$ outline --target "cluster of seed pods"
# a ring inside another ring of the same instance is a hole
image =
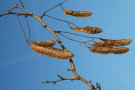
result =
[[[55,45],[55,41],[53,40],[50,40],[46,41],[31,41],[32,44],[30,44],[30,47],[34,52],[47,56],[59,59],[72,59],[74,55],[74,54],[66,50],[62,49],[58,49],[53,47]]]
[[[94,43],[92,47],[88,47],[91,52],[93,52],[103,54],[121,54],[125,53],[129,51],[129,48],[125,47],[118,47],[120,46],[124,46],[128,45],[133,41],[130,39],[122,39],[118,40],[106,39],[101,39],[103,38],[99,39],[103,41],[101,42],[95,42],[95,45]]]
[[[129,48],[125,47],[118,47],[121,46],[125,46],[131,43],[133,41],[130,39],[122,39],[118,40],[106,39],[101,38],[99,39],[103,41],[101,42],[96,42],[90,47],[88,47],[91,52],[103,54],[121,54],[125,53],[129,51]],[[75,27],[70,27],[72,30],[81,32],[91,34],[97,34],[103,32],[102,29],[101,29],[97,27],[85,26],[87,27],[77,27],[73,28]],[[89,11],[73,11],[68,9],[64,9],[64,13],[69,16],[84,17],[88,17],[92,15],[93,13]]]

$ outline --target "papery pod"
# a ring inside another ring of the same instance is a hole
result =
[[[100,28],[87,26],[85,27],[74,27],[76,28],[71,27],[72,30],[78,31],[90,34],[97,34],[103,32]]]
[[[103,42],[96,42],[92,45],[98,47],[105,47],[109,46],[107,43]]]
[[[101,47],[111,47],[112,46],[117,47],[119,46],[115,44],[117,43],[113,40],[106,40],[108,41],[98,42],[94,42],[96,43],[92,45],[94,46]]]
[[[88,47],[91,52],[103,54],[110,54],[112,52],[112,48],[110,47]]]
[[[113,44],[116,46],[124,46],[128,45],[133,41],[130,39],[122,39],[120,40],[115,40],[116,43]]]
[[[51,47],[55,45],[55,41],[53,40],[49,40],[47,41],[30,41],[31,43],[38,46],[47,47]]]
[[[59,59],[72,59],[74,55],[74,54],[71,53],[71,52],[61,49],[59,49],[51,47],[47,47],[37,46],[33,44],[30,44],[31,49],[37,53],[47,56]]]
[[[125,53],[129,51],[129,48],[125,47],[120,47],[118,48],[113,48],[112,51],[113,54],[121,54]]]
[[[88,17],[92,15],[93,13],[89,11],[73,11],[68,9],[64,9],[64,13],[69,16],[84,17]]]
[[[110,46],[115,46],[116,47],[121,46],[125,46],[131,43],[133,41],[130,39],[123,39],[117,40],[107,39],[103,39],[101,38],[102,41],[104,41],[104,46],[106,43],[106,47],[107,45]],[[103,46],[103,43],[102,44]]]

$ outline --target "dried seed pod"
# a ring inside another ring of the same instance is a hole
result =
[[[93,52],[103,54],[110,54],[112,52],[112,48],[110,47],[88,47],[91,52]]]
[[[124,46],[128,45],[133,41],[130,39],[121,39],[119,40],[115,40],[114,46]]]
[[[121,54],[125,53],[129,51],[129,48],[125,47],[120,47],[118,48],[112,48],[112,53],[115,54]]]
[[[116,46],[116,42],[113,40],[106,40],[108,41],[98,42],[94,42],[96,43],[92,46],[103,47],[111,47],[112,46],[118,47],[118,45]]]
[[[130,39],[122,39],[118,40],[106,39],[102,39],[101,37],[102,42],[103,40],[102,45],[104,46],[112,46],[116,47],[121,46],[125,46],[131,43],[133,41]],[[103,43],[104,41],[104,45]],[[99,42],[98,44],[100,44]],[[105,44],[106,44],[107,45],[105,45]]]
[[[63,50],[64,49],[59,49],[51,47],[47,47],[37,46],[33,44],[30,44],[31,49],[36,52],[40,54],[44,55],[55,58],[60,59],[72,59],[74,55],[74,54],[71,53],[71,52]]]
[[[71,27],[72,30],[78,31],[90,34],[97,34],[103,32],[100,28],[87,26],[85,27],[74,27],[76,28]]]
[[[38,46],[47,47],[51,47],[55,45],[55,41],[53,40],[49,40],[47,41],[30,41],[31,43]]]
[[[92,45],[98,47],[105,47],[110,46],[104,42],[96,42]]]
[[[73,11],[68,9],[64,9],[64,13],[69,16],[84,17],[88,17],[92,15],[93,13],[89,11]]]

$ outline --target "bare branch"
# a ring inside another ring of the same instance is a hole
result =
[[[10,14],[17,15],[21,15],[28,16],[32,16],[34,14],[22,13],[11,12],[7,12],[9,13],[1,14],[0,17],[6,15]]]
[[[17,4],[16,6],[12,8],[9,10],[7,11],[10,12],[12,10],[16,8],[18,8]]]
[[[100,83],[97,82],[96,84],[98,89],[101,90],[101,88]]]
[[[6,14],[1,14],[0,17],[5,16],[3,15],[8,15],[10,13],[4,13]]]
[[[13,8],[8,11],[10,11],[16,8],[24,9],[23,10],[27,13],[21,13],[9,12],[5,14],[0,15],[0,16],[9,15],[7,14],[21,15],[30,16],[37,19],[38,20],[42,23],[45,28],[51,32],[58,42],[61,47],[65,50],[67,51],[67,50],[63,44],[60,40],[58,36],[57,37],[56,32],[49,28],[42,19],[42,18],[35,15],[31,13],[27,10],[25,9],[21,1],[22,0],[19,0],[22,6],[23,7],[20,7],[16,6],[18,7],[13,7]],[[71,68],[73,68],[71,70],[76,77],[77,78],[64,78],[60,76],[57,76],[61,79],[60,80],[54,81],[47,81],[42,83],[50,83],[51,82],[55,84],[56,83],[60,81],[67,80],[79,80],[87,84],[88,85],[94,90],[95,88],[92,84],[92,83],[86,80],[79,75],[76,71],[76,69],[74,63],[72,59],[69,59],[69,63],[71,64]],[[74,23],[68,22],[63,20],[63,21],[68,23],[72,24]],[[52,9],[54,8],[58,6],[56,6],[54,7],[47,11],[53,10]],[[67,0],[63,1],[65,2]],[[63,3],[59,4],[60,5]],[[43,14],[42,17],[44,16]],[[44,13],[46,13],[45,11]],[[57,20],[59,20],[58,18]],[[60,21],[62,21],[61,19]]]
[[[56,84],[58,82],[66,80],[72,80],[70,81],[77,80],[79,79],[77,78],[64,78],[59,75],[56,75],[61,79],[54,81],[46,81],[41,83],[51,83]]]

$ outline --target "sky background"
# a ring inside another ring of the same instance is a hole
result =
[[[89,81],[92,80],[92,83],[100,82],[103,90],[135,90],[134,84],[135,78],[135,49],[134,45],[135,45],[134,39],[135,29],[135,0],[69,0],[63,4],[64,9],[79,10],[88,10],[93,12],[93,15],[90,17],[83,18],[67,16],[65,15],[60,7],[58,7],[47,13],[48,15],[56,17],[65,20],[70,21],[76,24],[81,27],[88,26],[98,27],[102,29],[103,33],[92,35],[82,33],[73,31],[69,28],[67,23],[62,22],[46,17],[42,18],[45,22],[51,29],[56,30],[67,31],[89,36],[93,36],[101,38],[120,39],[129,38],[133,40],[131,44],[127,46],[130,50],[129,52],[121,55],[111,55],[113,54],[106,55],[94,53],[90,52],[85,46],[85,45],[68,40],[63,37],[58,35],[60,39],[68,50],[75,54],[73,60],[75,64],[77,72],[84,78]],[[6,16],[0,17],[0,78],[0,90],[89,90],[89,86],[80,81],[64,81],[60,82],[55,85],[51,84],[42,84],[41,82],[45,81],[54,80],[58,80],[57,74],[65,78],[70,78],[75,76],[71,73],[66,70],[71,68],[68,60],[61,60],[53,58],[38,54],[32,51],[27,43],[26,44],[25,38],[22,32],[17,19],[17,16],[13,15],[8,15]],[[38,16],[42,15],[43,12],[52,7],[58,4],[64,0],[22,0],[24,7],[32,13]],[[40,22],[33,18],[29,17],[28,19],[30,24],[31,32],[31,39],[36,41],[42,40],[46,41],[51,39],[56,40],[50,32],[43,28]],[[17,4],[20,5],[19,0],[1,0],[0,7],[0,14],[7,13],[8,10]],[[21,19],[24,28],[28,35],[28,30],[26,26],[26,21],[22,16]],[[71,37],[78,40],[82,40],[86,41],[87,39],[69,35]],[[13,11],[21,12],[23,11],[18,9]],[[57,42],[55,47],[60,48]]]

